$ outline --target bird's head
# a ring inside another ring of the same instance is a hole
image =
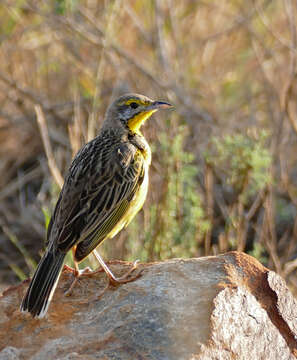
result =
[[[113,126],[121,124],[124,128],[133,133],[140,134],[140,128],[149,117],[155,112],[160,109],[172,108],[172,105],[166,102],[160,101],[154,101],[147,97],[142,95],[136,94],[127,94],[120,97],[113,102],[109,107],[107,111],[105,122],[105,126]]]

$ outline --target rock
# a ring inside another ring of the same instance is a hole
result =
[[[21,314],[18,309],[22,297],[28,285],[28,281],[5,291],[0,300],[0,354],[11,349],[19,350],[22,359],[38,360],[49,359],[69,360],[118,359],[170,360],[253,359],[285,360],[294,359],[297,354],[297,311],[296,302],[283,281],[278,275],[262,266],[257,260],[243,253],[233,252],[220,256],[186,260],[176,259],[165,262],[141,265],[143,269],[141,277],[134,281],[117,287],[111,287],[98,299],[98,295],[105,285],[105,275],[101,273],[89,278],[82,278],[74,289],[71,297],[63,296],[72,281],[71,273],[64,271],[60,279],[58,287],[46,318],[42,319],[32,319],[29,314]],[[117,274],[127,271],[127,263],[113,264],[112,269]]]
[[[20,359],[19,354],[20,356],[20,350],[16,348],[10,346],[6,346],[0,353],[0,360],[18,360]]]

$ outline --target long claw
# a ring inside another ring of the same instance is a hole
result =
[[[134,281],[136,279],[139,277],[142,270],[141,268],[133,277],[128,278],[131,273],[137,268],[139,261],[140,260],[136,260],[133,264],[129,271],[120,277],[115,277],[111,272],[112,276],[109,276],[109,274],[107,274],[109,279],[110,284],[115,285],[122,284]]]
[[[133,281],[140,276],[141,271],[140,271],[133,277],[128,279],[128,276],[136,269],[139,262],[139,260],[136,260],[131,268],[127,273],[122,276],[118,278],[114,275],[105,263],[101,256],[100,255],[97,251],[98,250],[94,250],[93,253],[96,258],[107,275],[109,279],[109,283],[113,285],[121,284],[126,283]]]
[[[113,275],[113,277],[110,277],[108,273],[108,282],[107,284],[101,292],[95,296],[93,300],[97,300],[100,299],[109,288],[112,284],[112,286],[118,286],[116,285],[134,281],[135,279],[139,277],[142,271],[142,269],[139,270],[136,275],[128,279],[127,278],[137,267],[139,260],[136,260],[131,268],[127,273],[122,276],[118,278]],[[100,268],[100,270],[95,271],[97,272],[101,271],[104,269]]]
[[[75,277],[70,286],[68,290],[66,291],[65,291],[64,295],[67,296],[71,296],[73,289],[76,283],[77,283],[79,278],[77,277]]]
[[[79,280],[80,277],[87,276],[91,276],[93,272],[92,271],[89,267],[87,267],[81,270],[78,267],[76,263],[75,269],[73,269],[70,267],[66,265],[64,265],[64,271],[65,269],[72,272],[74,276],[74,279],[69,288],[64,294],[66,296],[70,296],[72,293],[74,287]]]

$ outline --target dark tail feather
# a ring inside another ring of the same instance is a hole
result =
[[[27,311],[31,313],[33,317],[37,316],[41,318],[46,314],[49,305],[57,284],[63,265],[64,259],[67,254],[61,253],[46,252],[41,260],[33,277],[30,284],[26,294],[22,302],[20,310],[23,311]]]

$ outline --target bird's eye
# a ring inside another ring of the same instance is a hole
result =
[[[131,102],[130,105],[131,108],[136,109],[139,105],[135,102]]]

